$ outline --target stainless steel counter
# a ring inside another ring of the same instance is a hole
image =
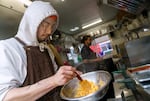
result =
[[[126,73],[130,76],[128,78],[124,78],[121,76],[125,76],[120,74],[124,74],[122,73],[118,71],[113,73],[114,79],[113,88],[114,86],[115,99],[119,99],[122,98],[122,101],[150,101],[150,86],[149,88],[150,83],[148,83],[143,86],[141,82],[144,82],[148,80],[149,82],[150,78],[150,71],[143,72],[137,73],[131,73],[133,74]]]
[[[134,69],[138,69],[137,68],[141,71],[133,72],[134,73],[127,72],[130,77],[134,80],[137,86],[138,88],[139,86],[141,90],[142,90],[150,96],[150,69],[149,68],[145,70],[142,70],[143,67],[150,66],[150,64],[145,65],[141,66],[140,66]],[[134,70],[133,68],[132,70]]]

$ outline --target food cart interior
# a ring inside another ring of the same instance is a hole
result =
[[[43,0],[51,3],[58,12],[59,16],[59,25],[57,29],[54,33],[52,37],[52,42],[56,47],[62,58],[64,62],[76,66],[78,65],[77,70],[78,69],[85,73],[87,72],[87,65],[79,65],[82,60],[80,52],[83,45],[80,41],[84,35],[91,35],[93,40],[91,48],[99,57],[103,57],[104,60],[100,62],[102,68],[110,73],[112,77],[108,90],[106,94],[103,99],[99,99],[102,101],[150,101],[150,38],[150,0]],[[25,9],[35,0],[0,0],[0,40],[6,39],[11,37],[15,35],[17,31],[18,26]],[[97,45],[101,49],[97,51]],[[89,25],[94,22],[96,24]],[[24,3],[23,1],[28,1]]]

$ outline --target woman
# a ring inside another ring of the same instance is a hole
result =
[[[76,69],[71,66],[61,66],[59,69],[54,59],[54,56],[50,49],[45,45],[45,42],[56,29],[58,25],[58,15],[54,8],[48,2],[36,1],[35,1],[27,8],[20,23],[18,31],[15,37],[8,39],[0,41],[0,51],[1,55],[0,62],[0,101],[36,101],[34,100],[43,101],[58,101],[60,100],[59,95],[59,91],[58,93],[57,87],[64,85],[67,82],[76,76]]]

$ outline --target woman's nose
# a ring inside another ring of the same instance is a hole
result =
[[[47,26],[46,33],[46,34],[50,35],[52,33],[52,29],[50,25],[48,28]]]

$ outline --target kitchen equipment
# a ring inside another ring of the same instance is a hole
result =
[[[143,37],[139,38],[141,39],[137,39],[130,41],[128,41],[125,46],[127,54],[129,59],[130,65],[129,67],[135,67],[147,64],[150,64],[150,53],[149,55],[150,49],[150,36],[147,36]]]
[[[74,97],[76,93],[76,91],[78,87],[78,85],[80,81],[76,78],[75,78],[70,81],[65,85],[61,88],[61,90],[60,95],[62,99],[70,101],[96,101],[102,99],[103,97],[106,93],[109,87],[109,84],[111,80],[111,76],[110,73],[109,73],[105,71],[101,70],[99,71],[95,71],[86,73],[81,75],[82,78],[93,82],[96,84],[100,84],[98,83],[102,80],[104,83],[104,85],[100,87],[99,88],[96,92],[90,94],[82,97]]]
[[[133,78],[137,83],[138,84],[143,88],[149,88],[150,86],[150,64],[146,64],[148,65],[144,65],[132,68],[127,69],[127,74],[128,72],[129,76]]]
[[[145,8],[149,7],[149,0],[100,0],[101,2],[108,5],[112,7],[114,7],[121,10],[134,14],[138,14],[137,15],[141,13]]]

